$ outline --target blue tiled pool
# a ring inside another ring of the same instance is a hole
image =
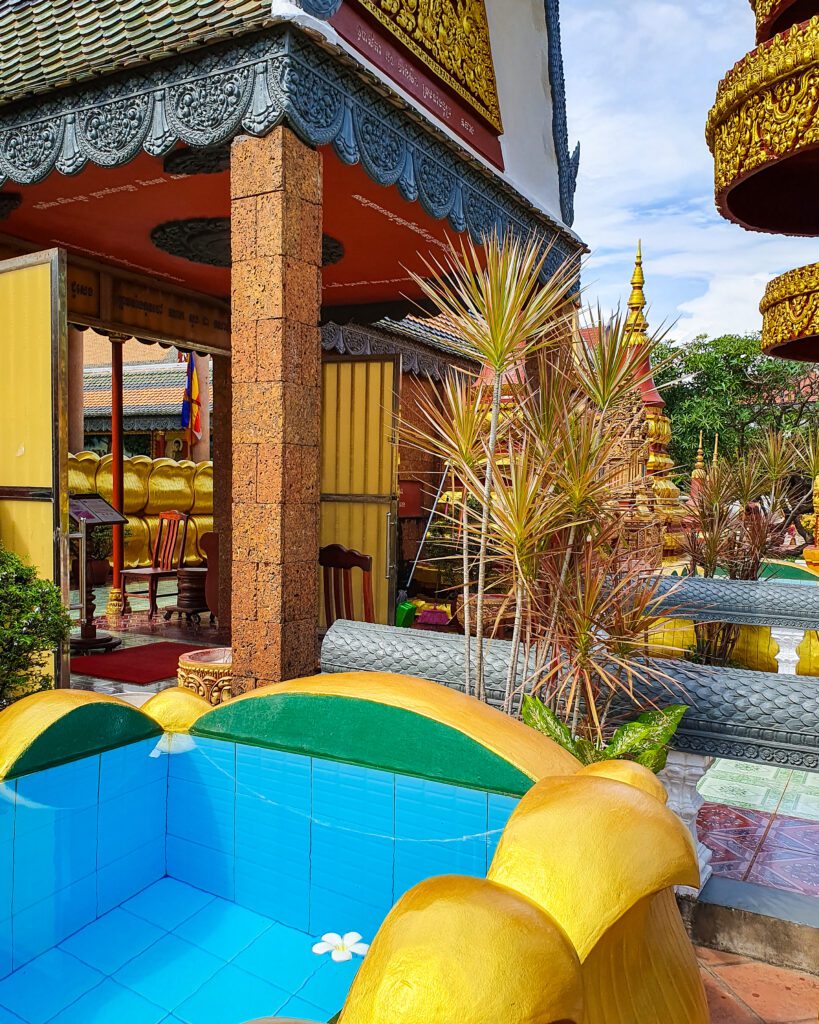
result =
[[[359,932],[368,943],[395,900],[422,878],[441,873],[484,875],[500,832],[516,802],[513,798],[333,761],[217,740],[167,736],[132,744],[23,777],[0,786],[0,1024],[239,1024],[260,1016],[279,1014],[324,1022],[339,1010],[361,959],[338,963],[311,950],[325,932]]]

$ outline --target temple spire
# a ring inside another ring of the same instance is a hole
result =
[[[631,344],[638,345],[644,344],[647,340],[648,323],[645,314],[646,301],[644,292],[645,276],[644,278],[641,244],[638,240],[634,270],[631,280],[632,289],[628,304],[628,314],[626,324],[626,328]]]

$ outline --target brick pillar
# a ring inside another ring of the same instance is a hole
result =
[[[320,347],[322,168],[320,155],[303,144],[290,130],[282,126],[263,139],[244,137],[234,140],[231,153],[232,321],[232,388],[233,546],[231,619],[235,692],[315,672],[317,667],[318,586],[318,542],[320,499]]]
[[[232,408],[230,359],[220,356],[213,358],[212,428],[213,432],[214,490],[214,527],[219,537],[218,639],[223,644],[230,644],[231,614],[232,539]]]

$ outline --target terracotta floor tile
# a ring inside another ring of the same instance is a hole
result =
[[[698,816],[698,826],[706,830],[718,831],[733,830],[737,829],[744,830],[750,829],[757,830],[761,834],[770,822],[772,816],[768,812],[737,807],[714,803],[705,803],[700,809]]]
[[[701,947],[695,947],[696,955],[699,962],[704,965],[710,967],[718,965],[736,964],[749,962],[747,958],[729,952]]]
[[[819,978],[801,972],[791,971],[756,962],[749,962],[741,964],[712,967],[713,974],[747,1006],[768,1024],[789,1024],[806,1019],[815,1020],[819,1011]]]
[[[704,972],[703,979],[709,1008],[711,1024],[760,1024],[761,1018],[747,1009],[713,977]]]

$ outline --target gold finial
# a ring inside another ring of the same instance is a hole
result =
[[[718,432],[715,436],[714,447],[712,461],[712,465],[715,466],[717,465],[718,451],[718,443],[719,437]]]
[[[699,439],[699,443],[694,468],[692,472],[692,479],[701,480],[705,478],[706,474],[704,459],[703,442],[703,434],[700,430]]]
[[[646,342],[647,338],[648,323],[644,313],[646,302],[643,288],[645,283],[642,260],[641,241],[638,241],[634,270],[631,280],[632,289],[628,304],[629,311],[626,322],[626,330],[631,344],[640,345]]]

